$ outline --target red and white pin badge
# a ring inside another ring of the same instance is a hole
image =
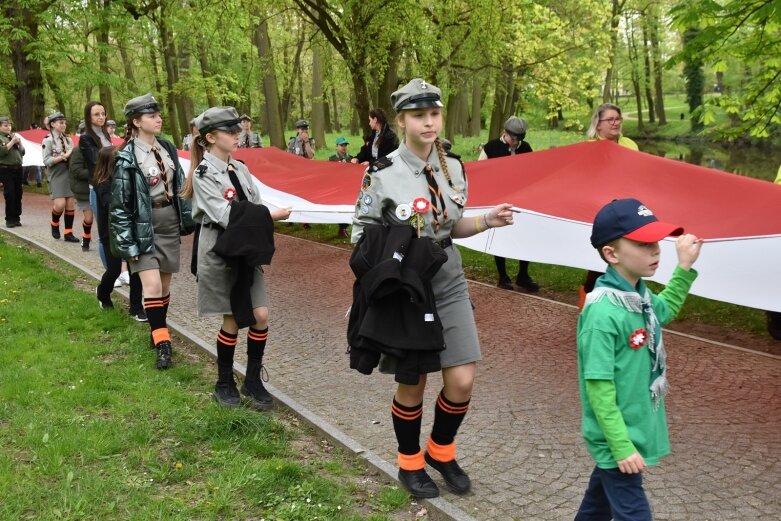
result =
[[[235,198],[236,194],[236,190],[232,187],[225,189],[224,193],[224,197],[227,201],[231,201]]]
[[[646,344],[648,335],[646,330],[642,328],[636,330],[630,335],[629,340],[629,344],[631,348],[636,350],[639,349]]]

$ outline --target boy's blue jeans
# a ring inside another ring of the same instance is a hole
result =
[[[580,507],[574,521],[608,521],[612,519],[616,521],[653,521],[649,503],[643,489],[641,473],[635,474],[624,474],[618,468],[610,469],[603,469],[595,467]]]

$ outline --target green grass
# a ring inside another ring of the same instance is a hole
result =
[[[676,329],[683,329],[696,322],[718,327],[733,331],[762,335],[766,335],[766,320],[764,311],[690,295],[687,299],[677,319],[671,326]],[[530,274],[542,287],[540,296],[576,305],[578,290],[585,278],[586,270],[562,266],[539,263],[531,263]],[[325,243],[345,248],[351,248],[349,239],[337,236],[338,226],[313,224],[309,230],[305,230],[301,224],[276,223],[277,232]],[[464,268],[467,278],[493,285],[498,281],[493,256],[459,246],[462,254]],[[508,260],[508,272],[512,278],[517,271],[517,264],[512,260]],[[649,282],[649,287],[656,293],[662,289],[662,285]]]
[[[121,311],[100,311],[91,290],[95,281],[21,245],[0,238],[0,397],[0,519],[286,519],[383,520],[408,518],[409,498],[396,487],[364,484],[360,477],[368,472],[361,462],[333,448],[326,449],[314,433],[295,427],[288,413],[261,414],[244,408],[225,410],[214,405],[209,396],[214,376],[211,362],[176,339],[174,368],[164,372],[153,369],[153,354],[147,347],[149,328],[131,321]]]

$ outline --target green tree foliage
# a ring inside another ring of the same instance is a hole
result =
[[[690,112],[693,116],[691,118],[691,128],[693,132],[701,130],[703,126],[701,118],[696,116],[701,112],[704,95],[704,77],[702,60],[699,55],[687,52],[683,72],[686,83],[686,98]],[[692,27],[686,29],[683,35],[684,47],[684,53],[687,48],[697,37],[700,31],[696,28]]]
[[[744,77],[745,81],[736,88],[708,100],[701,114],[702,123],[707,124],[715,122],[715,108],[722,109],[732,116],[729,122],[716,128],[727,137],[741,137],[748,134],[760,138],[767,138],[777,131],[781,120],[781,30],[781,6],[777,0],[727,0],[719,2],[711,0],[688,0],[677,5],[671,12],[676,26],[683,29],[697,25],[701,30],[673,60],[673,64],[697,57],[712,66],[715,72],[726,72],[729,62],[735,60],[744,65],[748,73]]]

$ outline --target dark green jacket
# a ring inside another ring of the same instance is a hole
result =
[[[74,147],[68,162],[70,185],[71,190],[77,200],[84,201],[89,201],[89,185],[91,181],[87,163],[81,151],[78,147]]]
[[[112,254],[117,257],[129,258],[154,251],[154,238],[151,203],[146,177],[140,169],[135,158],[133,141],[131,140],[126,147],[117,153],[115,170],[112,182],[109,215],[110,242]],[[191,234],[195,226],[191,211],[191,202],[178,196],[183,185],[185,178],[175,147],[170,142],[157,137],[158,143],[167,150],[176,167],[176,174],[173,180],[173,192],[177,195],[172,199],[179,215],[181,235]]]
[[[4,134],[0,133],[0,165],[5,166],[22,166],[22,153],[18,146],[14,146],[9,149],[5,146],[12,138],[12,134]]]

